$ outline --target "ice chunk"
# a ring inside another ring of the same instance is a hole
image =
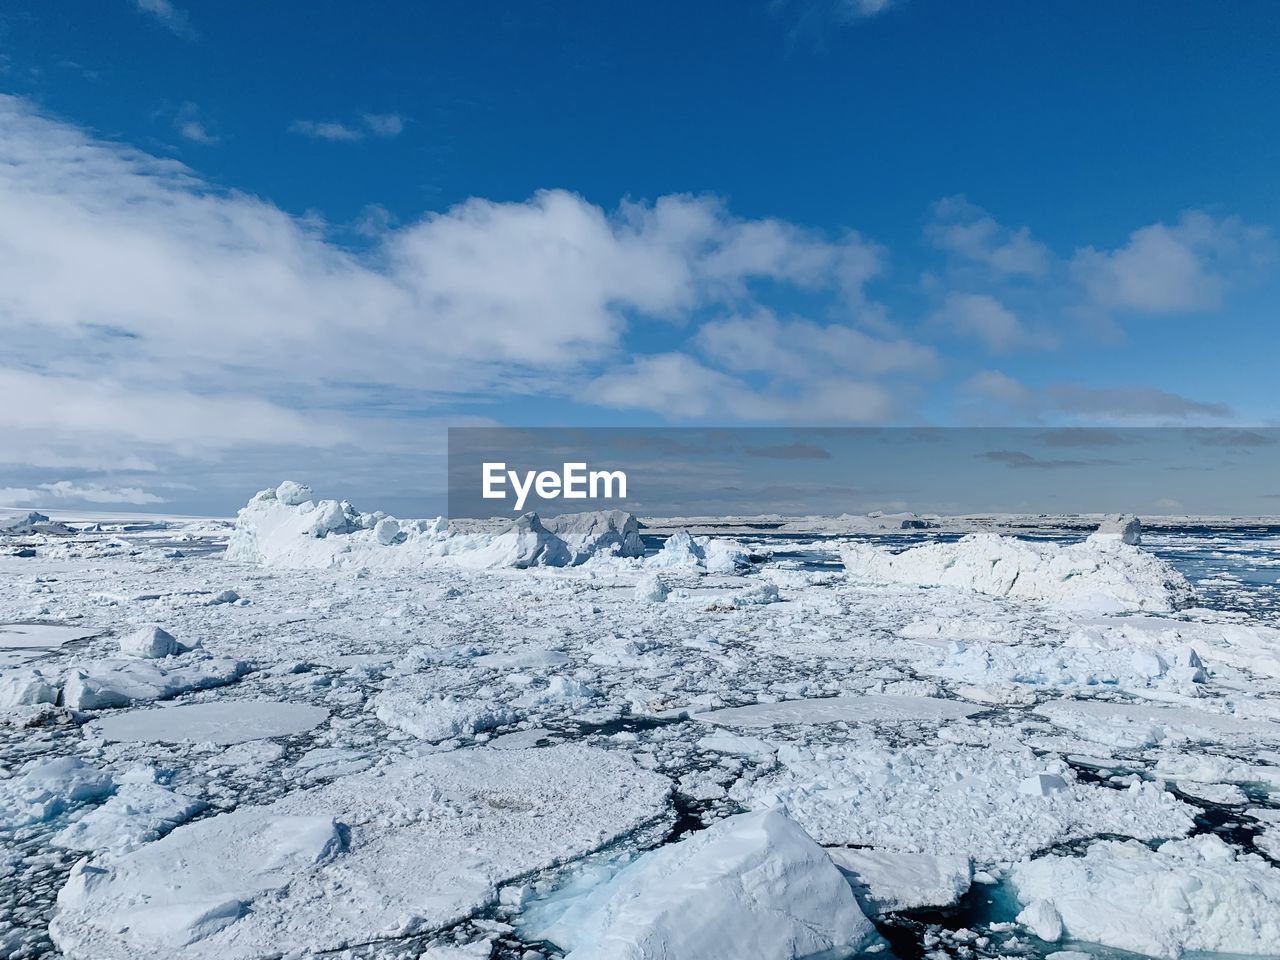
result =
[[[1280,953],[1280,871],[1256,855],[1238,853],[1215,834],[1207,833],[1185,840],[1165,842],[1156,850],[1134,841],[1102,841],[1091,844],[1084,856],[1050,856],[1015,864],[1010,876],[1020,902],[1047,916],[1050,910],[1060,919],[1062,933],[1071,938],[1158,957],[1177,958],[1185,951],[1213,951],[1241,955],[1275,956]],[[1049,938],[1028,923],[1041,939]]]
[[[249,668],[244,662],[228,658],[209,657],[193,660],[180,666],[162,666],[147,660],[103,660],[81,669],[72,670],[65,680],[62,691],[62,701],[65,706],[80,710],[92,710],[127,706],[135,702],[165,699],[187,691],[205,689],[230,683],[247,673]]]
[[[544,527],[537,514],[526,513],[514,521],[486,545],[456,555],[457,562],[465,566],[474,568],[503,567],[526,568],[534,566],[565,566],[573,561],[573,553],[565,542]]]
[[[651,574],[640,577],[634,591],[634,599],[639,602],[646,603],[656,603],[664,601],[668,596],[670,591],[661,578],[655,574]]]
[[[388,517],[380,520],[374,525],[374,533],[378,543],[384,546],[394,545],[402,536],[400,524],[397,520]]]
[[[222,700],[207,703],[172,706],[113,714],[93,721],[88,727],[89,734],[110,742],[158,742],[163,743],[196,742],[222,744],[226,745],[305,732],[328,718],[328,710],[307,704],[269,701]]]
[[[566,543],[572,555],[572,562],[581,563],[595,556],[643,557],[645,551],[637,520],[632,514],[621,510],[603,511],[562,515],[546,518],[543,522],[546,529]]]
[[[11,829],[52,819],[78,804],[103,798],[113,791],[115,784],[111,775],[74,757],[60,757],[55,759],[27,761],[14,776],[0,781],[0,828]]]
[[[705,563],[706,555],[703,545],[684,530],[679,530],[667,538],[659,552],[645,561],[646,565],[657,569],[692,570],[699,568]]]
[[[1034,796],[1047,796],[1057,791],[1064,790],[1069,786],[1062,777],[1055,774],[1042,772],[1034,774],[1020,782],[1018,788],[1019,793]]]
[[[7,708],[56,703],[60,690],[60,680],[54,675],[35,668],[0,672],[0,708]]]
[[[953,543],[930,543],[897,553],[867,544],[850,544],[840,554],[851,577],[866,581],[960,588],[993,595],[1045,601],[1064,608],[1112,612],[1135,610],[1166,612],[1188,604],[1194,595],[1185,578],[1164,561],[1115,537],[1065,545],[1026,541],[990,534],[973,534]]]
[[[159,659],[179,653],[181,648],[173,636],[157,624],[148,624],[120,638],[118,642],[121,655],[143,659]]]
[[[670,781],[617,754],[577,744],[517,751],[466,750],[403,761],[285,797],[270,806],[250,806],[176,828],[165,837],[122,856],[77,863],[61,892],[50,933],[61,950],[73,960],[129,960],[144,955],[171,956],[179,949],[185,960],[235,960],[339,949],[348,945],[429,932],[452,925],[496,900],[498,887],[516,878],[586,854],[663,816]]]
[[[708,541],[704,549],[704,565],[708,573],[725,574],[739,573],[750,567],[750,560],[746,552],[738,542],[726,539],[716,538]]]
[[[1063,923],[1060,915],[1052,902],[1044,899],[1034,899],[1018,913],[1016,919],[1038,938],[1047,942],[1058,942],[1063,936]]]
[[[393,677],[372,702],[376,717],[386,724],[429,742],[439,742],[476,733],[517,721],[521,718],[515,711],[495,702],[473,697],[461,698],[439,694],[429,679],[415,674]]]
[[[968,856],[896,852],[862,848],[829,848],[827,852],[838,867],[849,875],[862,904],[868,911],[879,914],[893,911],[945,907],[955,904],[969,889],[972,879],[972,867]]]
[[[768,810],[734,816],[672,845],[647,853],[570,907],[547,929],[532,934],[568,950],[566,960],[736,960],[746,957],[792,960],[842,948],[858,949],[876,937],[874,928],[862,913],[847,883],[822,849],[780,810]]]
[[[1113,539],[1131,545],[1140,545],[1142,537],[1142,528],[1140,520],[1136,516],[1116,514],[1104,517],[1098,528],[1088,539],[1092,540]]]
[[[300,505],[312,499],[312,491],[309,486],[293,481],[285,480],[275,490],[275,498],[282,504],[286,506],[295,506]]]

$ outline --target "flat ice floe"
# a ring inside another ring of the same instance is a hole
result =
[[[328,718],[328,710],[307,704],[269,701],[225,700],[214,702],[164,707],[113,714],[93,721],[88,728],[89,735],[108,742],[207,743],[226,745],[299,733],[309,730]]]
[[[49,929],[60,949],[76,960],[129,960],[148,953],[228,960],[332,949],[437,929],[458,921],[495,899],[500,884],[588,853],[665,815],[670,782],[617,754],[583,746],[569,745],[522,751],[465,750],[401,762],[290,795],[269,806],[247,807],[180,827],[163,838],[125,855],[77,864],[58,898],[58,911]]]
[[[1082,543],[1063,545],[1027,541],[991,534],[971,534],[954,543],[930,543],[897,553],[870,544],[848,544],[840,554],[849,576],[874,582],[961,588],[998,596],[1046,601],[1065,608],[1112,612],[1132,610],[1166,612],[1188,604],[1194,595],[1186,579],[1163,560],[1116,537],[1094,535]]]
[[[858,894],[860,902],[872,913],[878,914],[892,911],[944,907],[954,904],[968,891],[972,881],[972,864],[968,856],[891,852],[866,848],[828,848],[828,853],[836,865],[846,873]]]
[[[875,929],[862,913],[849,886],[823,850],[781,811],[769,810],[730,817],[679,842],[645,854],[580,899],[572,900],[552,924],[531,933],[567,950],[566,960],[738,960],[748,957],[789,960],[846,951],[851,954],[875,938]]]
[[[764,703],[697,713],[692,719],[711,724],[739,727],[769,727],[787,724],[816,724],[840,722],[888,722],[914,720],[935,721],[966,718],[980,712],[983,708],[956,701],[914,696],[864,695],[809,699]]]
[[[1163,843],[1156,851],[1138,842],[1103,841],[1091,845],[1083,857],[1052,856],[1015,865],[1011,879],[1024,912],[1018,916],[1040,936],[1052,940],[1068,937],[1158,957],[1176,958],[1190,950],[1273,957],[1280,953],[1280,871],[1258,856],[1239,853],[1214,834],[1203,834],[1186,840]]]
[[[0,624],[0,668],[10,667],[39,658],[72,641],[94,636],[97,631],[81,627],[56,624],[29,623]]]

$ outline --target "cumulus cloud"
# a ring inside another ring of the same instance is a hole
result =
[[[1033,238],[1028,228],[1010,229],[1000,224],[984,210],[959,195],[938,201],[933,208],[933,217],[925,230],[926,238],[937,248],[967,263],[985,267],[998,276],[1043,276],[1049,272],[1053,257],[1048,248]]]
[[[784,389],[756,389],[742,379],[708,367],[684,353],[669,353],[638,358],[587,383],[584,396],[594,403],[618,409],[655,412],[675,420],[692,420],[710,417],[751,421],[797,423],[855,423],[887,421],[896,413],[893,394],[879,383],[839,378],[819,378]]]
[[[953,292],[948,294],[932,318],[936,326],[960,335],[979,339],[992,353],[1006,353],[1019,347],[1036,347],[1052,345],[1053,341],[1046,333],[1029,330],[1016,315],[991,294]]]
[[[1147,313],[1172,313],[1220,309],[1228,283],[1241,271],[1273,256],[1273,243],[1268,229],[1244,224],[1237,216],[1218,219],[1200,211],[1188,211],[1173,225],[1158,223],[1133,231],[1125,245],[1109,252],[1087,247],[1077,251],[1071,262],[1072,272],[1094,303],[1103,307]]]

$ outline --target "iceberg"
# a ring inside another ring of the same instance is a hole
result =
[[[1116,537],[1108,536],[1068,545],[1027,541],[987,533],[969,535],[953,543],[930,543],[897,553],[867,544],[847,544],[840,553],[850,577],[868,582],[957,588],[1003,597],[1043,601],[1062,608],[1109,613],[1131,611],[1170,612],[1190,603],[1195,595],[1185,578],[1166,562]]]

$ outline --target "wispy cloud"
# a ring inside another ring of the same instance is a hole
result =
[[[195,103],[185,102],[179,109],[174,119],[174,127],[180,136],[189,141],[202,145],[215,145],[219,142],[220,138],[210,130],[206,121],[201,118],[199,109]]]
[[[195,39],[197,34],[190,22],[187,12],[174,6],[171,0],[135,0],[137,9],[150,15],[176,35],[185,39]]]
[[[306,137],[333,142],[355,142],[363,140],[370,136],[383,139],[389,139],[399,136],[405,128],[406,119],[395,113],[375,114],[367,113],[363,115],[358,123],[347,123],[336,121],[324,121],[296,120],[289,125],[289,131]]]
[[[17,506],[41,506],[56,500],[68,500],[98,504],[152,505],[165,502],[164,498],[136,487],[109,488],[98,484],[88,484],[64,480],[38,484],[34,487],[14,487],[0,488],[0,505]]]

